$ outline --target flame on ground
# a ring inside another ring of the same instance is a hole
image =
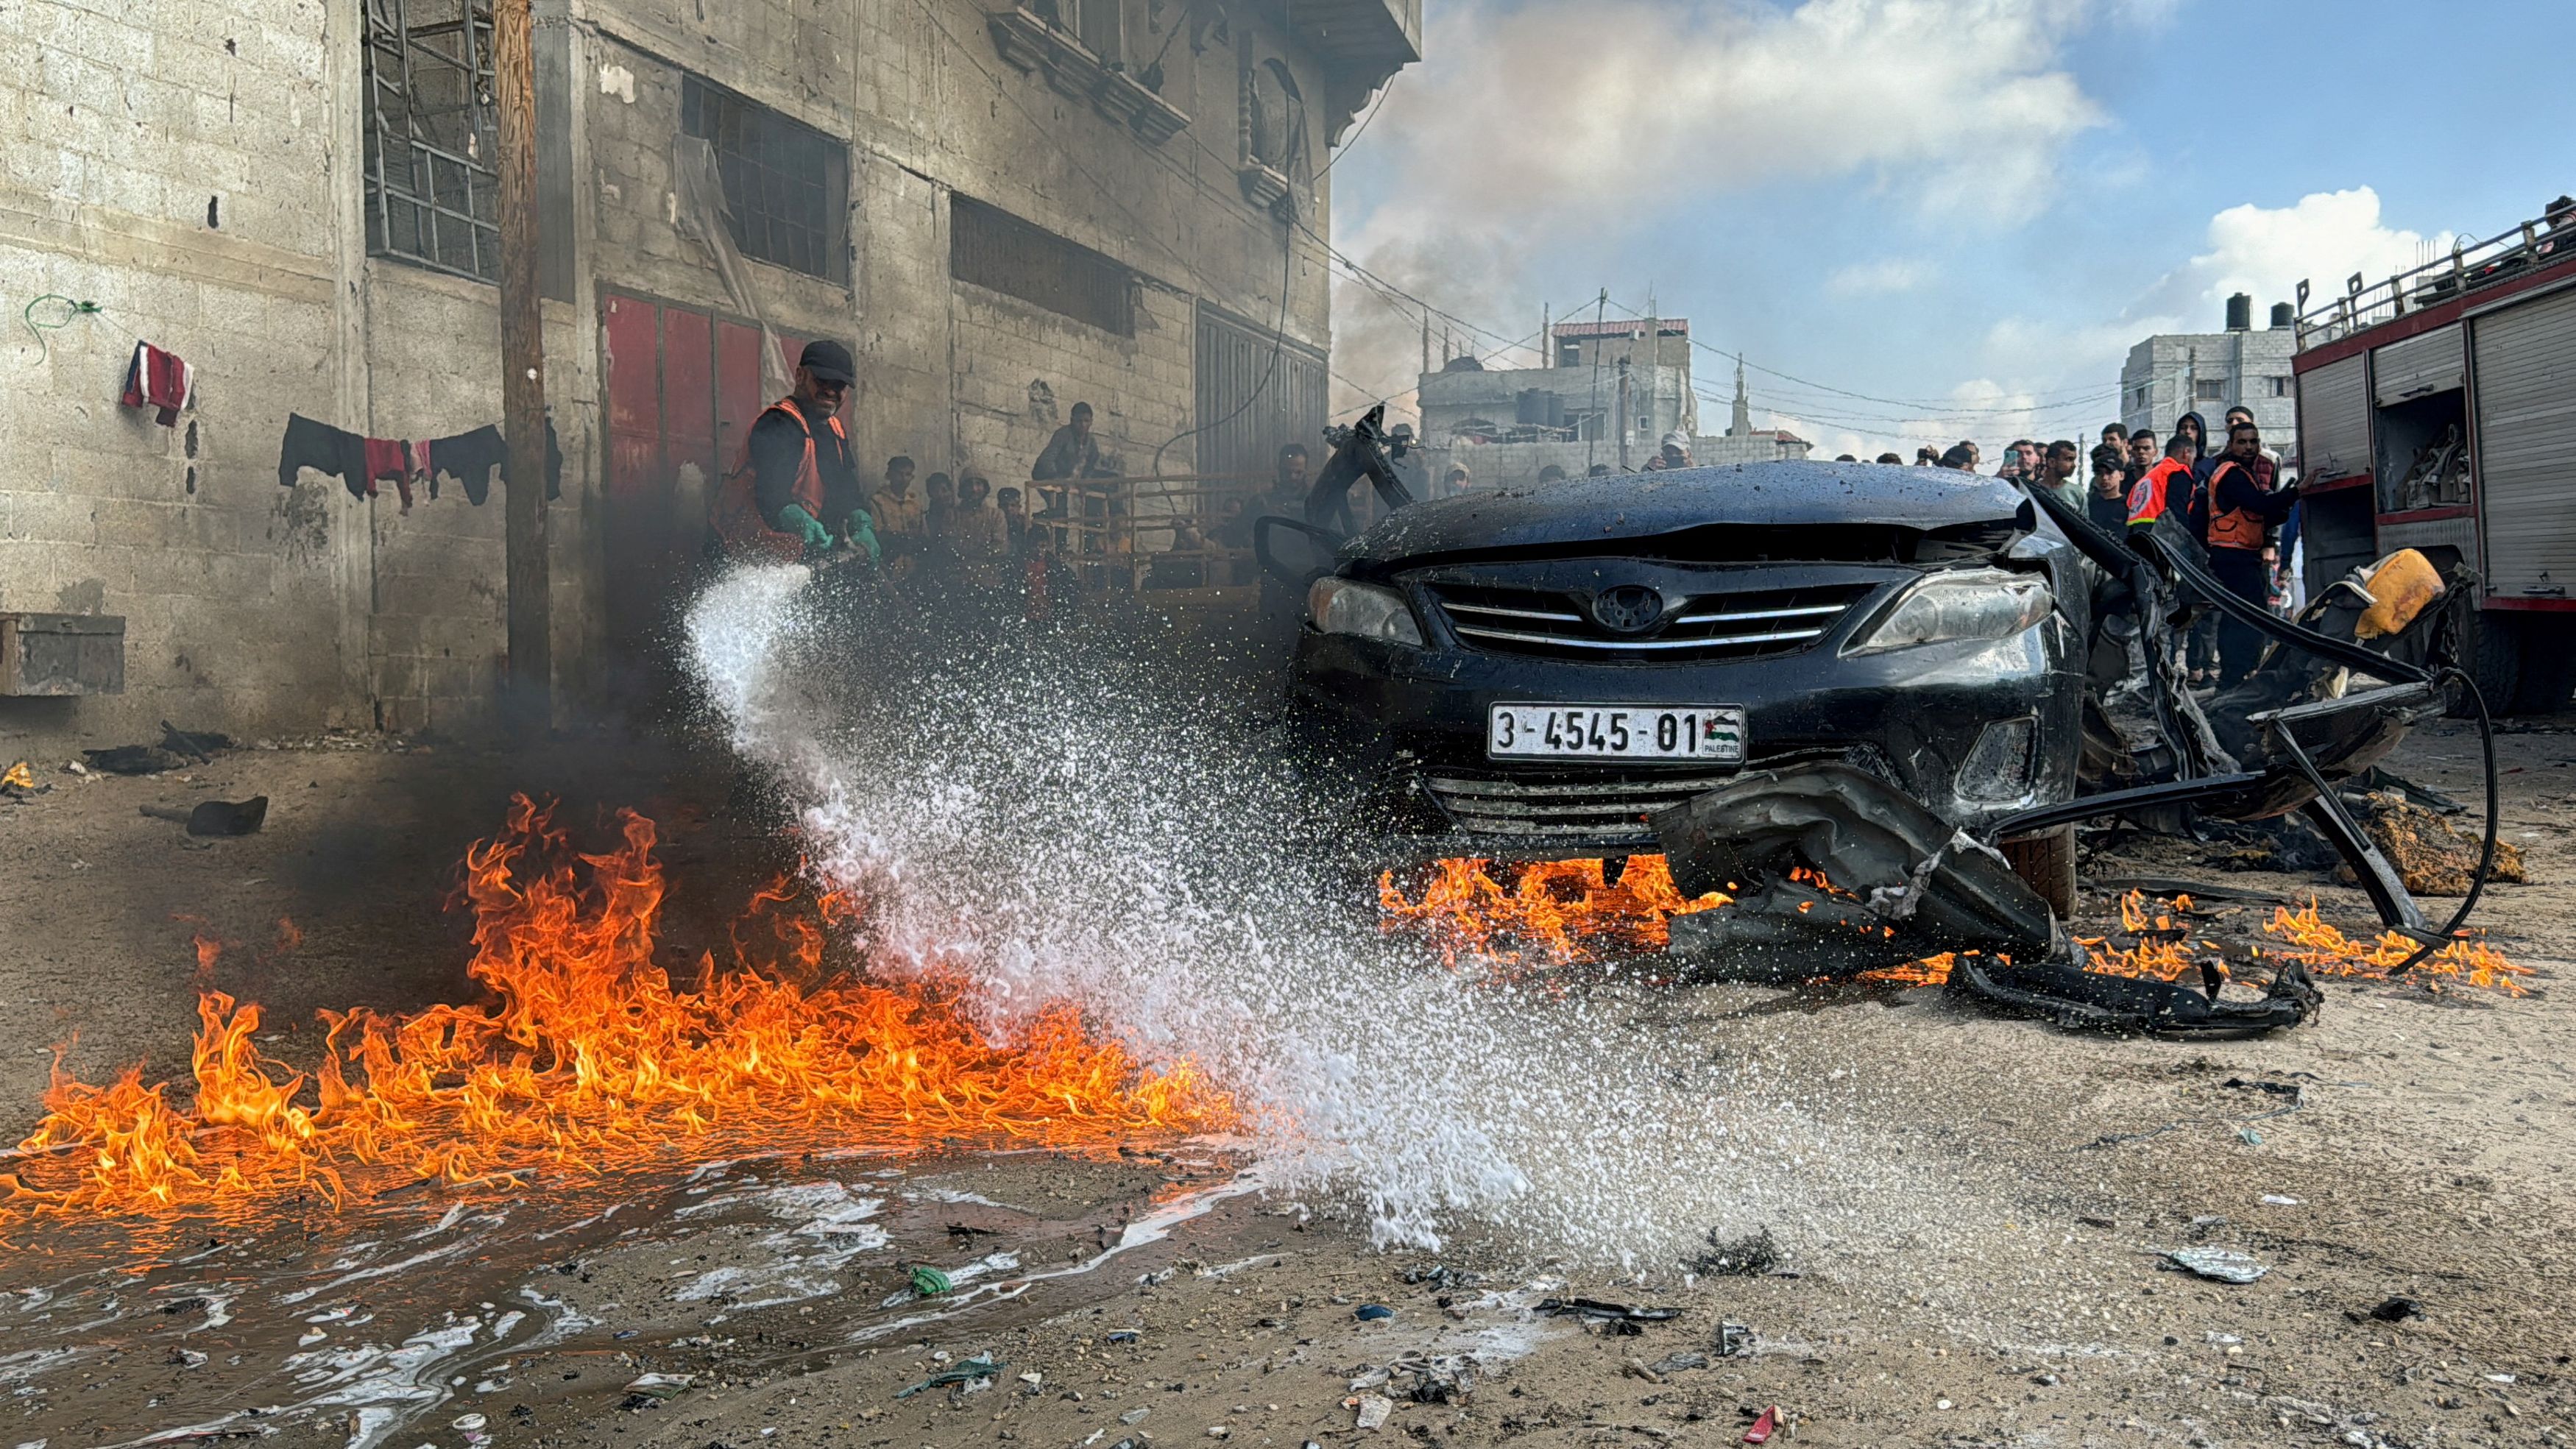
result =
[[[70,1079],[57,1063],[44,1120],[20,1146],[16,1174],[1,1176],[21,1209],[112,1213],[229,1212],[308,1193],[338,1204],[353,1192],[419,1180],[494,1181],[546,1165],[586,1174],[661,1161],[674,1144],[915,1148],[946,1142],[1008,1142],[1081,1149],[1223,1129],[1234,1123],[1232,1104],[1183,1063],[1158,1072],[1089,1034],[1071,1006],[1046,1009],[1010,1044],[991,1041],[971,1023],[955,983],[889,985],[821,972],[827,926],[852,911],[844,897],[811,897],[782,883],[760,893],[734,935],[735,970],[702,957],[693,989],[676,988],[653,957],[664,884],[651,821],[627,812],[618,849],[575,857],[545,811],[521,796],[501,834],[467,852],[462,893],[477,917],[470,974],[492,994],[487,1002],[387,1017],[364,1008],[324,1013],[326,1049],[312,1074],[264,1055],[255,1042],[262,1010],[215,990],[200,995],[193,1098],[183,1105],[134,1066],[103,1087]]]
[[[1565,966],[1660,950],[1669,945],[1671,918],[1729,905],[1723,892],[1686,899],[1674,885],[1665,856],[1635,855],[1614,883],[1601,858],[1507,864],[1480,857],[1435,861],[1418,897],[1407,895],[1389,871],[1379,879],[1382,930],[1421,932],[1452,968],[1508,969],[1537,965]],[[2132,889],[2120,901],[2122,945],[2107,937],[2083,939],[2091,971],[2172,981],[2199,970],[2202,960],[2224,962],[2221,944],[2204,937],[2189,894],[2160,899]],[[2393,931],[2359,942],[2321,920],[2314,900],[2299,912],[2279,907],[2262,926],[2271,958],[2297,961],[2319,976],[2383,977],[2415,951],[2416,943]],[[2515,965],[2474,935],[2448,944],[2413,968],[2409,976],[2433,990],[2452,982],[2522,995],[2530,969]],[[1859,980],[1900,985],[1945,984],[1956,960],[1947,954],[1860,973]],[[1801,868],[1792,876],[1827,892],[1835,889],[1820,874]]]
[[[1669,943],[1669,919],[1727,904],[1729,897],[1717,892],[1690,899],[1680,895],[1662,855],[1631,855],[1615,883],[1609,879],[1603,858],[1560,860],[1500,866],[1485,858],[1454,858],[1435,861],[1418,899],[1408,897],[1389,872],[1380,875],[1381,928],[1390,931],[1419,930],[1454,970],[1463,963],[1486,967],[1542,964],[1569,965],[1613,955],[1659,950]]]

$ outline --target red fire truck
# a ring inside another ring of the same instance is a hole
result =
[[[2542,218],[2482,242],[2461,241],[2436,261],[2374,283],[2355,273],[2338,296],[2312,302],[2308,282],[2300,283],[2296,357],[2305,577],[2311,594],[2359,564],[2404,547],[2457,549],[2481,579],[2476,598],[2461,601],[2462,657],[2474,659],[2482,693],[2495,711],[2544,712],[2564,705],[2576,683],[2576,371],[2576,203],[2561,197]]]

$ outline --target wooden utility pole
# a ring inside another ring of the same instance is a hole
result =
[[[503,414],[508,453],[505,534],[508,669],[503,710],[514,731],[524,737],[539,735],[551,725],[550,573],[547,540],[547,437],[538,256],[532,0],[493,0],[494,56],[499,148],[498,224],[499,228]]]

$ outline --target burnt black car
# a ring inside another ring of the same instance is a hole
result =
[[[1389,856],[1573,857],[1655,849],[1647,815],[1722,786],[1748,766],[1838,760],[1881,779],[1967,831],[2074,795],[2082,713],[2088,590],[2080,554],[2014,483],[1957,471],[1864,464],[1773,462],[1594,477],[1413,503],[1378,480],[1395,510],[1312,565],[1291,680],[1292,717]],[[1342,441],[1317,497],[1379,472],[1384,448],[1364,429]],[[2071,854],[2060,833],[2043,868],[2063,875]],[[1310,525],[1264,520],[1330,543],[1319,517]]]

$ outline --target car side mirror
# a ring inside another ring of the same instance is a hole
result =
[[[1300,599],[1314,580],[1331,572],[1336,554],[1343,538],[1337,531],[1278,515],[1265,515],[1254,520],[1253,548],[1262,570],[1295,590]]]

